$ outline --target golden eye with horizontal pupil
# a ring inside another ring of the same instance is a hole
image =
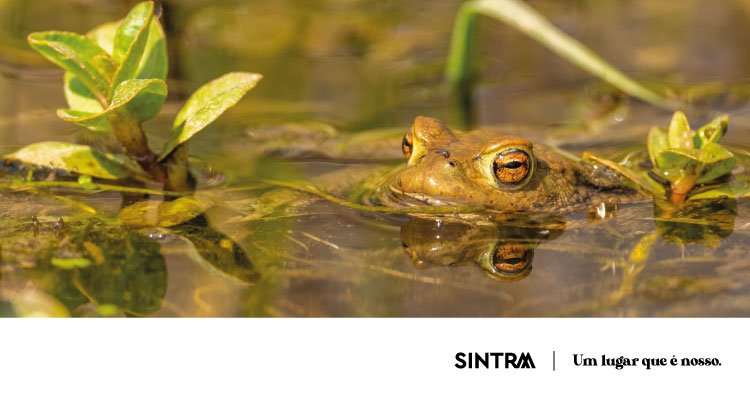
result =
[[[413,149],[413,131],[409,130],[405,135],[402,141],[402,150],[404,154],[407,159],[411,158],[412,153]]]
[[[509,149],[498,154],[493,163],[493,173],[499,184],[516,186],[525,183],[530,176],[533,169],[533,162],[532,158],[526,151],[518,149]]]
[[[531,260],[533,257],[533,250],[526,248],[521,244],[499,244],[496,248],[492,257],[492,262],[494,270],[497,272],[508,274],[516,274],[526,269],[531,264]]]

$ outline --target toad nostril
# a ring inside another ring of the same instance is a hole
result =
[[[444,157],[444,158],[448,158],[450,157],[450,153],[447,151],[443,149],[439,149],[435,151],[435,153]]]
[[[448,165],[452,167],[454,167],[458,164],[453,160],[452,160],[448,162]]]

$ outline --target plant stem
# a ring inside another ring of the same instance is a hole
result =
[[[671,200],[672,204],[677,205],[684,203],[688,192],[692,189],[696,182],[697,178],[697,174],[690,174],[680,177],[676,182],[671,185]]]
[[[182,143],[176,147],[174,151],[166,158],[166,171],[167,179],[165,183],[166,190],[169,190],[183,192],[188,192],[193,189],[190,184],[188,149],[187,143]]]
[[[464,3],[458,13],[455,21],[448,64],[446,70],[446,79],[460,87],[469,85],[475,71],[476,43],[476,15],[485,15],[501,21],[522,32],[562,57],[586,71],[600,78],[626,93],[658,107],[672,110],[680,107],[680,103],[666,98],[640,84],[612,66],[578,41],[560,30],[535,10],[520,0],[475,0]]]
[[[141,126],[140,122],[126,115],[115,113],[111,118],[110,122],[113,129],[113,133],[129,155],[133,157],[146,172],[150,174],[153,179],[159,182],[165,182],[167,178],[164,166],[159,163],[156,155],[149,148],[145,134]]]

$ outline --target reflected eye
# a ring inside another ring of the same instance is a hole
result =
[[[407,159],[411,158],[412,153],[413,149],[413,131],[409,130],[405,135],[402,141],[402,150],[404,154]]]
[[[527,182],[530,176],[533,168],[533,161],[531,157],[526,151],[518,149],[509,149],[498,154],[493,163],[493,173],[496,179],[500,184],[517,186]]]
[[[521,272],[531,265],[531,261],[533,257],[533,251],[520,244],[499,244],[496,248],[492,257],[492,264],[496,272],[513,275]]]

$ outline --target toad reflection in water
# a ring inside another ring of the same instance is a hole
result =
[[[428,219],[416,218],[408,221],[401,227],[401,238],[404,251],[410,256],[415,268],[475,266],[480,268],[488,277],[503,282],[515,282],[528,277],[531,272],[534,250],[541,242],[551,240],[558,236],[561,231],[557,229],[493,225],[480,225],[437,219]]]

